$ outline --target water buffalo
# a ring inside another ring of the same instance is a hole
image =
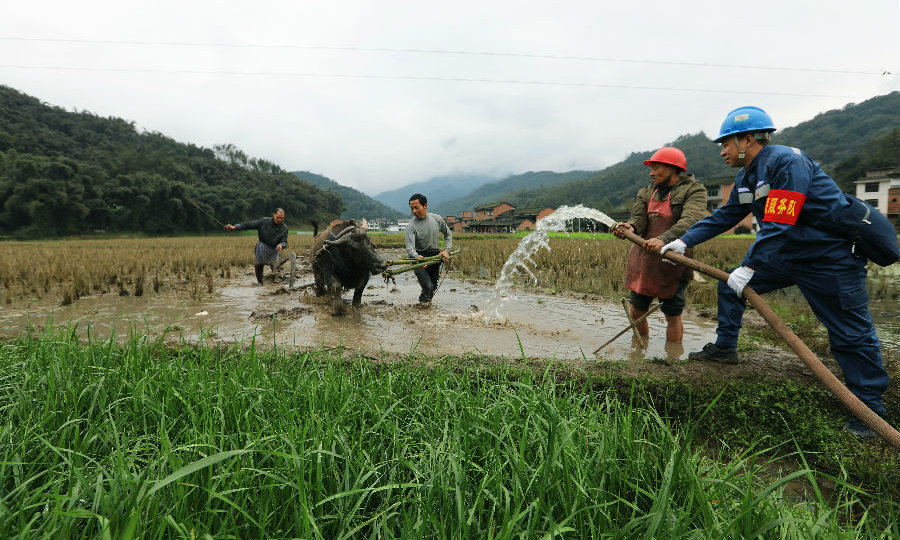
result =
[[[332,313],[336,315],[343,314],[344,306],[341,296],[344,288],[355,288],[352,306],[360,306],[362,294],[371,275],[383,272],[386,268],[385,262],[380,259],[367,233],[368,226],[366,221],[347,220],[336,224],[316,236],[313,241],[310,252],[315,283],[315,287],[317,295],[330,294]]]

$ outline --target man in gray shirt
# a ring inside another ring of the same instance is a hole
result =
[[[293,252],[285,256],[283,250],[287,247],[288,227],[284,224],[285,214],[283,208],[277,208],[271,218],[265,217],[256,220],[240,223],[236,225],[228,224],[224,226],[226,230],[239,230],[254,229],[258,231],[258,242],[255,249],[255,258],[254,267],[257,280],[260,285],[263,281],[263,271],[265,265],[270,265],[274,273],[286,261],[293,257]]]
[[[427,211],[427,199],[424,195],[416,193],[409,198],[409,205],[414,218],[407,224],[405,243],[407,252],[411,258],[422,258],[440,254],[443,262],[447,263],[450,259],[450,250],[452,246],[452,233],[442,217]],[[440,263],[435,263],[414,271],[422,290],[418,302],[425,304],[430,303],[439,282]],[[443,235],[445,243],[444,250],[440,250],[439,234]]]

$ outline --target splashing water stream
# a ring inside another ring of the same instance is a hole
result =
[[[535,285],[538,281],[531,267],[537,266],[532,257],[541,249],[550,250],[549,239],[549,231],[561,232],[566,231],[567,223],[575,219],[589,219],[600,222],[609,227],[613,226],[616,222],[606,214],[595,209],[585,207],[580,204],[572,207],[562,206],[555,211],[538,222],[535,231],[522,239],[516,249],[510,256],[502,268],[491,297],[487,303],[484,317],[486,322],[502,320],[501,307],[511,298],[516,298],[509,290],[517,274],[523,271],[530,277]]]

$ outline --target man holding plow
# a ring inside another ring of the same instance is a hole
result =
[[[407,226],[406,232],[405,243],[407,254],[414,259],[422,259],[439,255],[444,263],[449,263],[452,244],[452,234],[443,217],[427,212],[427,199],[424,195],[416,193],[410,197],[409,202],[410,209],[414,217]],[[416,268],[414,272],[421,287],[419,302],[426,305],[431,302],[439,282],[440,270],[440,261],[421,268]],[[443,235],[445,243],[444,250],[440,250],[439,235]]]

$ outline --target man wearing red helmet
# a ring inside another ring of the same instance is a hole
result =
[[[643,249],[634,245],[629,253],[626,268],[625,287],[631,290],[630,309],[633,318],[637,318],[647,312],[653,299],[658,297],[662,304],[661,309],[667,320],[666,342],[681,343],[684,331],[681,315],[685,304],[684,294],[687,283],[692,279],[692,270],[682,265],[674,265],[654,254],[664,245],[680,237],[688,228],[706,215],[707,194],[704,186],[694,180],[693,175],[686,175],[686,158],[682,151],[673,147],[662,147],[643,163],[650,167],[651,184],[639,190],[628,221],[617,225],[614,234],[623,239],[619,228],[629,230],[646,239]],[[645,337],[649,334],[649,325],[645,319],[638,324],[638,332]]]

